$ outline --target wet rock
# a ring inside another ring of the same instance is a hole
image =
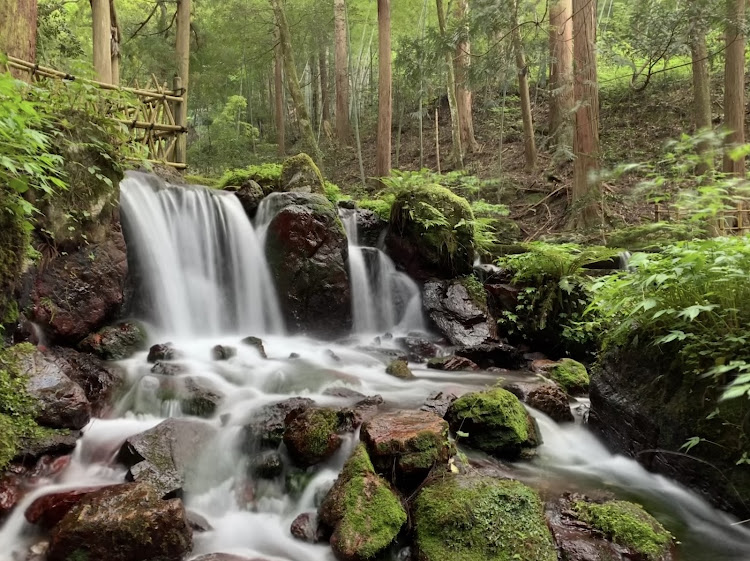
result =
[[[214,529],[205,517],[194,511],[188,510],[186,513],[186,517],[189,525],[193,532],[206,532],[211,531]]]
[[[511,345],[504,343],[486,343],[479,345],[461,347],[455,351],[456,356],[466,358],[474,362],[482,369],[488,369],[494,367],[508,369],[517,369],[521,367],[523,363],[523,356],[521,351]]]
[[[121,308],[128,269],[125,242],[118,228],[109,233],[110,238],[100,243],[87,245],[58,256],[52,260],[36,275],[30,297],[31,301],[29,319],[42,327],[51,342],[74,345],[115,318]]]
[[[14,461],[22,462],[25,465],[31,465],[42,461],[46,458],[57,458],[72,453],[76,446],[77,440],[80,436],[80,432],[76,431],[70,431],[58,430],[45,435],[39,438],[25,441],[21,443],[16,454]]]
[[[537,446],[538,439],[534,423],[517,397],[506,390],[499,388],[486,391],[466,394],[452,403],[446,416],[452,430],[466,434],[462,438],[468,445],[500,458],[507,459],[516,459],[524,452]]]
[[[446,371],[474,371],[479,370],[479,366],[468,358],[452,355],[447,356],[431,358],[427,363],[427,368]]]
[[[252,559],[245,557],[224,553],[213,553],[211,554],[203,555],[193,559],[192,561],[264,561],[263,559],[255,558]]]
[[[424,284],[423,295],[423,305],[426,312],[442,334],[446,336],[452,344],[471,347],[480,345],[495,337],[497,333],[495,320],[489,315],[486,305],[482,305],[460,280],[449,280],[445,281],[429,281]]]
[[[255,455],[249,459],[248,472],[255,478],[268,479],[273,479],[282,475],[284,466],[281,454],[277,451],[273,450],[268,450]]]
[[[292,535],[299,540],[311,543],[319,543],[324,537],[318,526],[317,517],[317,513],[302,513],[292,523],[290,530]]]
[[[365,444],[373,464],[378,472],[394,478],[394,482],[400,487],[409,488],[419,484],[434,466],[447,465],[449,458],[455,452],[448,436],[448,423],[436,414],[424,411],[395,411],[378,415],[362,425],[361,439]]]
[[[352,431],[365,422],[376,416],[380,407],[384,402],[383,398],[379,395],[367,397],[357,402],[353,406],[340,410],[340,419],[343,419],[343,428],[347,431]]]
[[[326,355],[330,357],[332,359],[337,362],[341,362],[341,358],[333,351],[329,349],[327,350],[326,351]]]
[[[213,360],[218,361],[225,361],[237,355],[237,351],[234,347],[219,345],[217,345],[212,348],[211,352],[211,356]]]
[[[355,209],[358,239],[359,246],[373,247],[377,247],[387,227],[388,222],[372,211],[368,209]]]
[[[358,399],[366,397],[365,395],[359,392],[349,388],[345,387],[331,387],[326,389],[322,392],[324,396],[325,395],[334,397]]]
[[[441,418],[444,418],[450,406],[457,398],[455,394],[448,392],[439,392],[427,398],[424,404],[420,408],[420,410],[430,412],[435,414]]]
[[[158,361],[167,361],[179,358],[179,353],[173,346],[171,343],[166,343],[162,344],[157,344],[152,346],[149,350],[147,358],[147,362],[151,363],[155,363]]]
[[[160,493],[147,484],[133,483],[108,487],[89,494],[68,512],[51,533],[48,561],[68,561],[79,558],[115,561],[181,561],[192,547],[192,537],[182,501],[178,499],[162,501]]]
[[[29,506],[25,512],[25,518],[29,523],[36,524],[48,529],[53,527],[76,505],[85,497],[100,488],[94,487],[85,487],[78,489],[54,493],[42,496],[37,499]]]
[[[127,439],[119,451],[118,460],[129,468],[128,477],[134,481],[148,483],[163,497],[180,495],[184,487],[188,487],[194,482],[188,479],[197,460],[196,450],[204,450],[216,435],[216,428],[206,423],[193,420],[173,418],[164,421],[155,427]]]
[[[301,412],[313,406],[315,402],[311,399],[298,397],[288,399],[275,404],[265,405],[252,413],[249,420],[243,427],[240,434],[240,446],[242,451],[248,454],[254,454],[258,448],[276,448],[282,442],[285,429],[284,422],[288,414]]]
[[[254,218],[262,200],[267,194],[261,186],[254,180],[248,178],[240,187],[228,187],[224,189],[233,192],[240,202],[248,217]]]
[[[0,478],[0,520],[10,513],[22,497],[21,485],[22,483],[19,477],[12,474],[6,474]]]
[[[288,415],[286,420],[283,440],[294,463],[301,467],[308,467],[319,463],[331,457],[340,446],[342,442],[341,437],[337,434],[341,429],[341,419],[337,410],[326,408],[310,408],[301,412]]]
[[[532,363],[532,368],[548,377],[558,384],[564,390],[571,395],[582,395],[588,392],[590,381],[586,367],[581,363],[569,358],[565,358],[556,362],[544,360],[537,360]]]
[[[335,208],[323,195],[285,193],[276,196],[284,197],[287,205],[281,209],[269,224],[266,246],[270,269],[278,292],[288,328],[294,332],[303,332],[327,338],[334,338],[348,333],[351,327],[351,298],[347,265],[348,249],[346,235]]]
[[[260,338],[252,336],[248,336],[242,340],[242,344],[256,348],[261,358],[266,359],[268,358],[265,350],[263,342]],[[298,354],[294,359],[299,357]],[[296,354],[295,352],[291,354]]]
[[[399,499],[387,482],[375,473],[364,445],[359,445],[354,451],[331,489],[323,500],[318,513],[319,522],[330,532],[330,544],[338,560],[349,561],[373,558],[390,546],[397,536],[407,519],[406,513]]]
[[[550,385],[545,385],[531,391],[526,400],[527,404],[547,415],[553,420],[558,423],[574,421],[567,395],[560,388]]]
[[[289,357],[287,358],[292,359],[296,359],[300,358],[300,355],[297,353],[290,353]]]
[[[552,537],[546,525],[542,503],[536,491],[517,481],[470,475],[446,474],[428,483],[420,492],[416,500],[413,515],[419,559],[427,561],[448,561],[452,559],[473,559],[485,561],[502,561],[511,559],[519,561],[557,561],[558,557]]]
[[[88,336],[78,344],[79,350],[92,353],[104,360],[122,360],[130,357],[146,343],[146,334],[142,326],[135,322],[123,322],[115,325],[107,326]]]
[[[152,367],[150,371],[155,374],[165,376],[178,376],[187,372],[188,370],[186,366],[181,364],[176,363],[164,362],[157,360]]]
[[[397,378],[404,380],[410,380],[415,378],[406,361],[400,360],[395,360],[388,365],[386,369],[386,373]]]
[[[32,545],[29,549],[25,561],[46,561],[47,557],[46,555],[49,548],[49,541],[41,541]]]
[[[438,355],[440,351],[439,347],[430,341],[420,337],[409,336],[407,337],[401,337],[396,339],[396,343],[405,348],[409,360],[415,362],[423,362]]]
[[[407,361],[408,357],[406,353],[399,349],[392,349],[373,346],[357,346],[356,350],[367,353],[388,362],[395,360],[400,360]]]
[[[225,397],[223,393],[215,387],[214,383],[207,378],[190,376],[180,379],[181,387],[179,391],[179,398],[182,412],[186,414],[201,417],[212,417]]]
[[[309,155],[301,153],[298,155],[288,158],[283,162],[280,181],[281,189],[283,191],[302,193],[316,193],[320,194],[324,193],[324,181],[321,172]]]

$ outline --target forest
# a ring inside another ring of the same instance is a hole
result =
[[[750,551],[750,205],[746,38],[750,21],[746,0],[0,0],[0,561],[749,561]]]

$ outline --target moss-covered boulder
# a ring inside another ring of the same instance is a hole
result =
[[[401,265],[413,277],[419,280],[426,280],[431,277],[450,278],[471,273],[474,259],[474,218],[470,203],[440,185],[421,185],[407,188],[398,194],[391,210],[389,230],[386,239],[388,252],[397,264]]]
[[[137,351],[142,349],[146,342],[146,333],[143,327],[137,322],[128,321],[105,327],[85,338],[78,346],[80,350],[92,353],[105,360],[121,360],[130,357]]]
[[[301,153],[285,160],[282,166],[280,180],[281,190],[291,192],[319,193],[321,194],[325,193],[325,181],[319,169],[310,156],[304,153]]]
[[[334,485],[323,500],[319,510],[319,521],[331,534],[330,540],[331,546],[337,558],[343,561],[362,561],[374,558],[391,545],[407,520],[407,514],[398,496],[391,488],[387,482],[376,474],[364,445],[359,445],[348,460]]]
[[[516,459],[524,452],[539,445],[534,422],[516,396],[501,387],[487,391],[466,394],[452,403],[446,416],[452,430],[467,435],[462,438],[468,445],[501,458]]]
[[[310,408],[295,414],[289,415],[286,420],[283,440],[293,461],[300,467],[308,467],[319,463],[331,457],[342,444],[341,437],[337,434],[340,430],[341,422],[338,410],[327,408]]]
[[[570,395],[578,395],[587,393],[589,388],[590,380],[588,372],[584,365],[572,359],[565,358],[555,363],[553,363],[543,368],[546,374]]]
[[[426,561],[558,561],[557,553],[549,530],[546,524],[541,500],[536,492],[520,482],[475,476],[445,475],[426,486],[417,497],[413,515],[419,559]]]
[[[386,373],[390,375],[400,379],[407,380],[414,379],[415,377],[408,365],[407,361],[403,360],[395,360],[388,364],[386,369]]]

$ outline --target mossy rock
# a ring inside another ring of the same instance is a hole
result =
[[[282,191],[317,193],[325,194],[325,181],[319,169],[310,156],[304,153],[301,153],[285,160],[282,166],[280,181]]]
[[[389,547],[396,538],[407,519],[407,514],[398,496],[391,488],[387,482],[376,474],[364,445],[360,444],[346,463],[334,485],[324,499],[319,510],[319,520],[325,526],[333,530],[330,541],[334,553],[339,560],[365,560],[372,559]]]
[[[137,322],[129,321],[105,327],[87,337],[78,345],[80,350],[95,354],[104,360],[120,360],[128,358],[145,347],[147,336],[143,326]]]
[[[388,365],[386,369],[386,373],[397,378],[407,380],[414,379],[415,377],[408,365],[407,361],[403,360],[394,360]]]
[[[391,256],[415,278],[422,280],[432,277],[450,278],[471,273],[474,259],[474,216],[469,202],[437,184],[408,187],[398,194],[391,210],[389,232],[386,241]]]
[[[604,534],[615,543],[628,548],[648,561],[659,561],[669,553],[672,545],[672,536],[663,526],[639,505],[624,501],[611,501],[600,504],[583,501],[574,502],[573,508],[578,518]]]
[[[589,389],[590,379],[586,367],[582,364],[572,359],[565,358],[550,367],[547,371],[550,378],[557,383],[569,394],[573,395],[586,393]]]
[[[273,163],[265,163],[258,165],[253,165],[246,168],[227,170],[218,182],[218,188],[223,189],[230,187],[238,188],[251,181],[260,186],[265,195],[281,190],[281,176],[282,168],[281,164]]]
[[[534,422],[516,396],[501,387],[487,391],[467,394],[452,403],[446,417],[453,431],[468,435],[462,437],[468,445],[501,458],[516,459],[525,451],[538,446],[538,439]]]
[[[5,186],[0,185],[0,237],[0,326],[14,323],[18,318],[18,306],[13,297],[18,281],[24,268],[27,252],[29,248],[29,235],[22,217],[15,213],[8,212],[4,209],[16,207],[19,201],[17,195],[7,192]]]
[[[488,312],[487,293],[481,281],[473,274],[456,279],[458,283],[465,287],[473,303],[481,310]]]
[[[546,524],[542,503],[537,493],[532,489],[517,481],[471,476],[445,475],[424,488],[417,497],[414,513],[417,546],[420,560],[427,561],[557,561],[557,554],[551,534]]]
[[[310,408],[285,421],[284,442],[293,461],[301,467],[308,467],[321,462],[333,455],[341,445],[342,441],[338,434],[342,423],[338,411],[330,408]]]

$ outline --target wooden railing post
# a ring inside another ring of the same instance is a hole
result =
[[[186,132],[187,124],[185,121],[186,113],[183,109],[185,102],[185,92],[182,85],[182,78],[176,75],[174,78],[174,83],[173,87],[175,95],[181,98],[181,101],[175,101],[174,106],[173,113],[176,125],[183,129],[177,133],[174,154],[174,161],[179,164],[186,164],[186,150],[187,142]]]

